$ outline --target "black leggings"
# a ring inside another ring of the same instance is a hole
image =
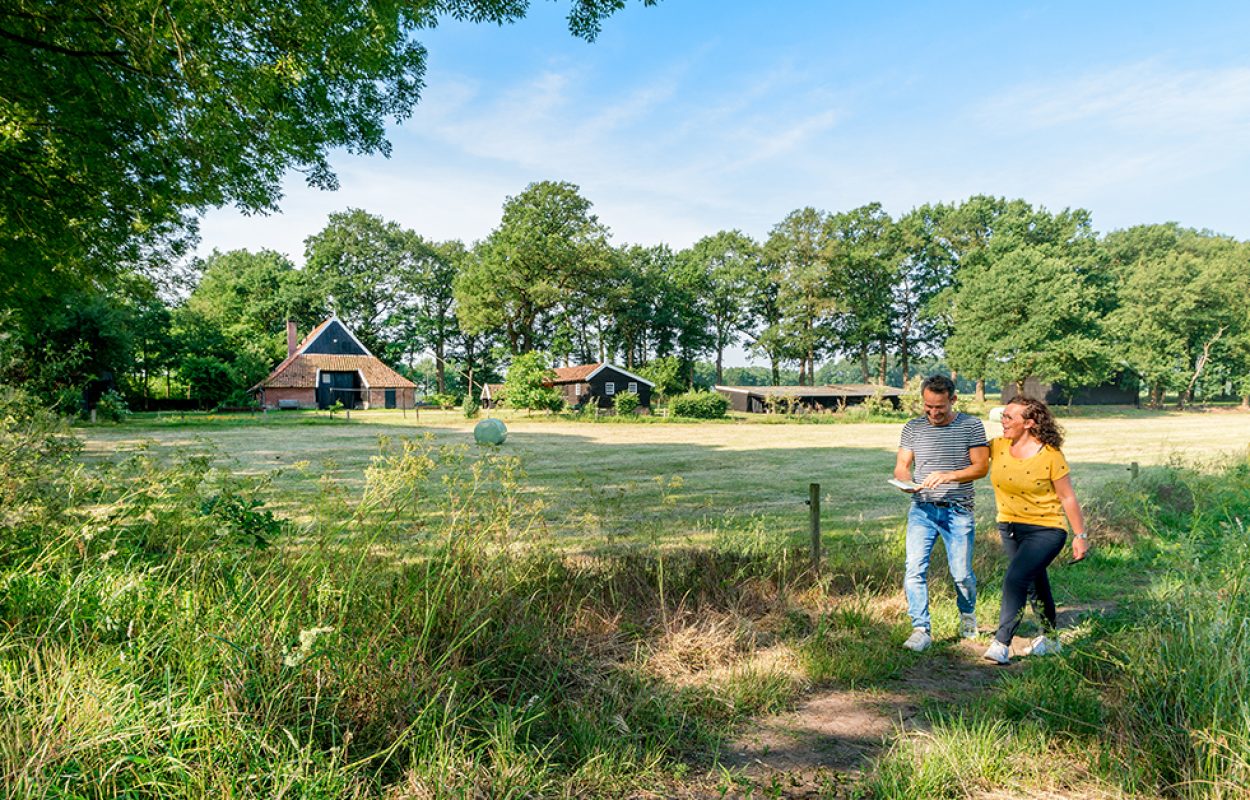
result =
[[[995,637],[998,642],[1009,645],[1022,619],[1027,598],[1040,618],[1047,633],[1053,632],[1056,626],[1056,609],[1047,574],[1047,567],[1063,549],[1067,534],[1064,529],[1018,523],[998,523],[1003,545],[1010,561],[1003,583],[1003,591],[999,627]]]

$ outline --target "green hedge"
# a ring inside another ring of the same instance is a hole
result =
[[[719,393],[694,391],[676,397],[671,400],[669,406],[670,413],[674,416],[703,419],[717,419],[725,416],[729,406],[729,400]]]

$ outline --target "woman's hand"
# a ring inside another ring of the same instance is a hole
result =
[[[1073,557],[1075,561],[1079,561],[1085,558],[1090,547],[1088,539],[1074,537],[1072,543]]]

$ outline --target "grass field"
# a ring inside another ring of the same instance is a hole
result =
[[[1250,699],[1246,695],[1250,553],[1243,520],[1250,519],[1250,413],[1096,412],[1065,418],[1076,489],[1090,507],[1096,548],[1084,565],[1055,568],[1066,653],[997,670],[953,636],[956,608],[940,555],[930,576],[936,646],[920,655],[899,648],[908,630],[901,589],[904,497],[886,484],[901,423],[819,424],[762,419],[707,424],[586,422],[514,417],[502,449],[478,448],[459,414],[353,413],[351,422],[313,414],[135,419],[123,425],[79,426],[80,453],[49,418],[0,396],[0,534],[0,781],[7,796],[38,798],[237,798],[719,797],[1169,797],[1226,799],[1250,794]],[[1003,567],[988,486],[981,488],[976,566],[982,632],[994,627]],[[825,562],[815,571],[806,560],[807,484],[822,484]]]
[[[821,483],[824,523],[833,531],[874,530],[901,521],[907,499],[883,482],[891,475],[901,422],[828,425],[780,424],[758,418],[718,424],[602,424],[556,421],[518,416],[506,417],[510,435],[502,451],[519,458],[527,491],[544,502],[546,523],[568,546],[604,544],[609,540],[692,540],[752,518],[783,537],[806,531],[808,484]],[[307,498],[326,474],[353,491],[363,486],[365,469],[378,451],[378,439],[429,435],[438,444],[471,443],[472,424],[456,412],[422,412],[419,419],[393,411],[355,412],[350,422],[320,414],[272,414],[268,416],[142,420],[118,427],[102,426],[85,430],[89,457],[107,458],[146,445],[162,450],[189,449],[211,453],[217,462],[249,475],[283,468],[273,498],[278,508],[298,518],[301,497]],[[1078,493],[1125,476],[1132,461],[1148,467],[1179,459],[1192,462],[1245,453],[1250,440],[1250,414],[1125,411],[1114,415],[1063,419],[1068,435],[1065,447]],[[992,494],[984,483],[980,490],[982,517],[991,519]],[[987,434],[999,435],[998,425],[986,422]]]

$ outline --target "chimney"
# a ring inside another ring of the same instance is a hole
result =
[[[298,343],[297,329],[295,321],[287,319],[287,356],[288,358],[295,353]]]

